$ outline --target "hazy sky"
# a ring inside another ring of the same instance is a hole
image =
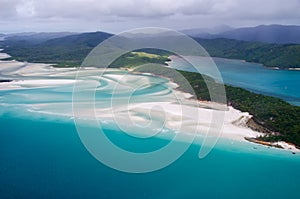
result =
[[[161,27],[177,29],[198,28],[212,27],[226,24],[233,27],[252,26],[263,24],[289,24],[300,25],[300,0],[0,0],[0,32],[54,31],[94,31],[99,30],[117,33],[128,29],[149,26]]]

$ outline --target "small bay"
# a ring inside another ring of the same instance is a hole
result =
[[[290,103],[295,105],[300,106],[300,71],[296,70],[280,70],[268,68],[260,64],[255,63],[251,63],[240,60],[236,60],[220,58],[212,58],[218,68],[221,75],[225,84],[234,86],[244,88],[253,92],[263,94],[280,98]],[[193,60],[194,68],[193,66],[182,59],[176,56],[171,56],[172,61],[167,64],[173,68],[193,72],[197,71],[195,67],[199,69],[202,73],[209,75],[213,74],[207,63],[208,63],[207,58],[199,57],[189,57]],[[194,63],[198,63],[200,64],[195,65]]]

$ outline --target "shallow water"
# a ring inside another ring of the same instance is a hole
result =
[[[297,198],[299,194],[300,176],[300,154],[293,155],[290,151],[271,148],[246,142],[220,138],[211,153],[203,159],[197,158],[203,140],[198,136],[195,141],[182,157],[169,166],[161,170],[144,174],[129,174],[114,170],[102,164],[90,154],[81,142],[75,127],[72,115],[72,98],[73,84],[68,82],[61,84],[51,83],[53,84],[37,87],[34,82],[23,84],[21,80],[18,84],[22,85],[9,90],[0,90],[0,198],[128,198],[261,198]],[[101,120],[104,124],[104,132],[114,144],[129,151],[143,153],[156,150],[168,144],[174,132],[142,141],[126,134],[116,127],[112,121]],[[142,81],[148,83],[133,92],[133,102],[173,101],[172,93],[168,88],[172,86],[165,79],[142,76]],[[119,74],[123,71],[111,71],[107,77],[96,81],[99,83],[96,94],[96,108],[104,108],[110,105],[112,90],[116,89],[116,99],[122,99],[133,91],[129,84],[124,83],[119,87],[115,87],[114,74]],[[49,81],[55,78],[73,79],[75,75],[69,71],[64,73],[60,71],[56,77],[47,75]],[[23,77],[16,74],[13,78],[22,79],[32,79],[32,77]],[[31,73],[34,79],[41,78],[40,74]],[[84,88],[88,89],[91,82],[81,84]],[[124,100],[115,101],[118,106],[123,104]],[[176,146],[180,147],[184,142],[175,142]],[[90,117],[89,113],[82,112],[84,117]],[[87,93],[83,92],[79,96],[83,96]],[[85,73],[93,73],[92,70]]]

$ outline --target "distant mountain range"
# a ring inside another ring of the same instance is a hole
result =
[[[185,34],[189,35],[193,37],[208,37],[210,36],[219,34],[228,31],[233,30],[235,29],[231,27],[226,25],[220,25],[222,26],[218,26],[211,28],[203,28],[187,29],[179,31]]]
[[[186,31],[181,31],[184,33],[190,35],[194,37],[198,37],[208,39],[224,38],[231,39],[246,41],[259,42],[267,43],[284,44],[300,44],[300,26],[282,25],[259,25],[261,26],[251,27],[239,28],[235,29],[227,30],[223,32],[215,33],[208,33],[204,30],[200,29],[197,29]],[[198,34],[197,31],[198,30]]]
[[[9,40],[13,40],[16,42],[24,42],[32,44],[35,43],[35,44],[44,42],[48,40],[58,38],[76,34],[80,34],[79,33],[69,32],[42,32],[38,33],[34,32],[26,32],[24,33],[20,33],[4,34],[0,34],[0,36],[2,36]]]
[[[53,39],[51,39],[45,42],[45,45],[52,46],[60,46],[64,47],[77,46],[81,46],[83,45],[89,47],[94,47],[104,40],[112,36],[113,34],[98,31],[98,32],[85,33],[65,36],[66,37],[61,37]]]
[[[51,33],[38,34],[7,37],[6,41],[0,42],[0,48],[3,48],[5,52],[11,55],[15,59],[32,62],[57,63],[63,66],[79,66],[83,60],[91,50],[101,42],[112,36],[112,34],[103,32],[93,32],[91,33],[71,34],[64,36],[65,33],[59,33],[55,34]],[[193,38],[204,47],[212,57],[220,57],[232,59],[238,59],[260,63],[270,67],[277,67],[283,69],[300,67],[300,45],[296,44],[278,44],[278,42],[273,44],[249,41],[245,41],[223,38],[205,39],[197,37]],[[225,32],[224,35],[230,32],[240,31],[240,29]],[[273,39],[277,37],[278,33],[275,31]],[[250,30],[248,35],[254,34]],[[273,35],[270,31],[269,35]],[[44,40],[49,37],[51,39]],[[280,41],[284,41],[282,37]],[[242,32],[246,30],[243,28]]]
[[[226,25],[222,25],[211,28],[201,28],[189,29],[181,30],[182,33],[189,35],[193,37],[207,39],[213,39],[222,38],[239,40],[244,41],[258,42],[280,44],[300,44],[300,26],[290,25],[262,25],[254,27],[234,28]],[[23,33],[4,34],[0,33],[0,37],[5,37],[6,39],[13,40],[16,42],[26,42],[31,44],[34,43],[41,43],[53,39],[74,35],[79,35],[82,33],[68,32],[43,32],[39,33],[33,32],[27,32]],[[72,38],[76,39],[76,36]]]
[[[67,36],[62,36],[62,34],[57,34],[61,36],[53,39],[43,40],[34,38],[34,35],[28,36],[30,37],[25,36],[26,40],[19,40],[20,36],[14,37],[7,37],[6,40],[0,43],[0,48],[4,48],[6,53],[10,54],[14,59],[32,62],[57,63],[66,66],[78,66],[83,60],[86,55],[95,47],[101,42],[113,35],[108,33],[102,32],[93,32],[91,33],[72,34]],[[51,33],[50,36],[54,36]],[[34,34],[38,36],[38,34]]]

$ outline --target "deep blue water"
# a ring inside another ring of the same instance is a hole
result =
[[[219,70],[225,84],[231,85],[244,88],[254,92],[268,95],[277,97],[282,99],[292,104],[300,106],[300,71],[292,70],[276,70],[267,68],[259,64],[246,62],[238,60],[225,59],[221,58],[213,58],[213,59]],[[195,72],[195,68],[183,61],[173,57],[173,61],[169,64],[174,68],[194,72]],[[208,63],[205,59],[199,57],[195,57],[191,59],[193,59],[201,65],[201,71],[207,74],[211,74]]]
[[[16,118],[8,113],[0,117],[0,143],[1,147],[0,154],[0,198],[109,198],[231,198],[252,198],[299,198],[300,170],[300,157],[290,153],[255,145],[259,149],[253,149],[253,144],[247,143],[248,147],[236,147],[231,147],[228,143],[220,141],[215,149],[205,158],[200,160],[197,156],[200,145],[194,144],[178,161],[159,171],[143,174],[127,174],[108,168],[92,157],[82,144],[76,132],[74,124],[56,121],[35,120]],[[129,139],[125,139],[120,133],[106,130],[120,144],[131,145],[132,143]],[[165,144],[164,140],[156,139],[151,143],[140,146],[146,148],[156,145]],[[223,145],[228,145],[225,149]]]

